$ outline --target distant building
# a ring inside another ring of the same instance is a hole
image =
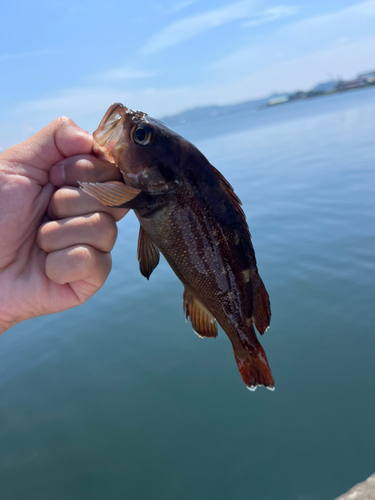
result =
[[[361,81],[361,84],[364,85],[368,83],[374,83],[375,81],[375,71],[370,72],[361,74],[358,75],[358,80]]]
[[[307,97],[307,92],[302,91],[298,91],[293,94],[292,93],[289,97],[290,100],[296,100],[303,99]]]
[[[306,97],[309,98],[314,97],[321,96],[327,93],[323,91],[310,90],[312,91],[307,92]]]
[[[349,90],[375,86],[375,70],[365,73],[359,74],[357,78],[352,80],[334,80],[318,84],[311,90],[306,92],[304,91],[299,91],[289,94],[274,95],[270,97],[265,105],[259,107],[278,105],[283,103],[312,98]]]
[[[346,81],[340,81],[337,83],[336,90],[339,91],[354,89],[363,86],[363,84],[358,77],[357,79]]]
[[[329,93],[334,91],[336,89],[337,81],[335,80],[331,81],[318,84],[317,86],[312,89],[312,91],[319,92]]]
[[[283,96],[279,96],[272,98],[271,97],[268,101],[268,105],[270,106],[287,102],[289,99],[289,95],[281,95]]]

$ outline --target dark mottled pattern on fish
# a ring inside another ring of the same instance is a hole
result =
[[[239,200],[228,182],[193,145],[158,121],[139,111],[134,112],[123,106],[116,104],[109,109],[94,135],[97,154],[115,163],[121,170],[125,184],[116,182],[88,184],[81,185],[85,191],[109,206],[120,206],[134,209],[141,226],[138,244],[138,258],[142,274],[148,278],[159,261],[159,251],[163,254],[173,270],[185,287],[183,302],[185,315],[191,319],[194,330],[202,337],[215,337],[217,333],[216,320],[229,337],[242,378],[249,389],[254,390],[258,384],[273,389],[274,383],[264,351],[255,335],[254,324],[262,335],[268,327],[271,315],[268,295],[258,272],[255,255],[246,219]]]

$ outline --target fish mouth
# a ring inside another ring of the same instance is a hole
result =
[[[98,127],[93,134],[94,142],[93,152],[99,158],[115,164],[115,160],[112,154],[112,148],[118,144],[121,138],[123,131],[122,123],[123,123],[127,109],[120,103],[115,103],[107,110]]]

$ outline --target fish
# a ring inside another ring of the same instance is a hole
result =
[[[148,279],[158,264],[161,252],[184,287],[183,309],[186,320],[190,319],[193,330],[202,338],[214,338],[218,336],[218,323],[230,339],[239,371],[247,388],[254,391],[259,385],[274,390],[274,381],[265,352],[258,339],[255,330],[262,334],[269,328],[271,314],[269,295],[258,272],[255,254],[246,218],[239,199],[230,184],[194,145],[169,128],[162,122],[140,111],[134,111],[117,102],[109,108],[94,133],[94,152],[98,157],[114,163],[120,169],[124,182],[112,181],[101,183],[79,183],[82,190],[106,206],[133,209],[140,224],[137,253],[141,274]]]

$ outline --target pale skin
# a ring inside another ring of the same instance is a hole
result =
[[[121,174],[114,165],[98,159],[92,153],[93,137],[67,118],[58,118],[26,141],[12,147],[0,154],[0,334],[17,323],[37,316],[59,312],[84,303],[103,286],[111,270],[111,252],[117,236],[116,224],[128,211],[106,207],[78,189],[78,181],[89,182],[101,182],[111,180],[121,180]]]

